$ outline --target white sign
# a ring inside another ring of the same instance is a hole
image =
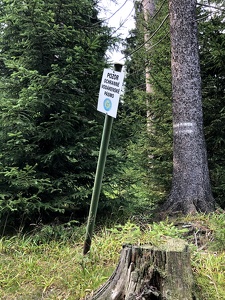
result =
[[[100,88],[98,102],[97,110],[106,114],[107,114],[112,117],[116,118],[119,101],[120,94],[123,82],[124,76],[124,72],[112,71],[114,70],[108,69],[104,69],[101,83]]]

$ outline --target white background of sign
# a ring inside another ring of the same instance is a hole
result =
[[[97,110],[110,116],[116,118],[120,95],[124,77],[124,72],[118,72],[111,69],[104,69],[101,83],[100,88],[98,102]]]

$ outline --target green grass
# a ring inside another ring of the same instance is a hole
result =
[[[0,299],[11,300],[46,299],[80,300],[104,283],[114,270],[118,262],[122,245],[127,243],[134,244],[149,243],[157,246],[165,241],[169,237],[186,238],[191,244],[193,273],[195,279],[196,299],[203,300],[225,299],[225,249],[224,238],[225,216],[220,214],[185,217],[181,219],[150,224],[142,224],[142,231],[138,225],[128,222],[124,225],[117,225],[110,229],[104,228],[99,230],[94,237],[90,254],[82,256],[84,236],[84,228],[72,227],[64,232],[61,227],[50,228],[46,227],[29,236],[16,236],[9,238],[1,238],[0,243]],[[187,234],[187,229],[177,225],[178,224],[194,224],[197,228],[193,238]],[[205,232],[200,245],[195,245],[196,232],[203,228]]]
[[[22,241],[20,239],[2,240],[1,245],[1,252],[0,261],[1,265],[0,276],[0,299],[81,299],[88,292],[95,288],[111,274],[112,268],[102,268],[102,263],[110,261],[110,256],[104,258],[94,250],[90,256],[83,257],[82,252],[82,244],[52,242],[40,245],[36,245],[30,241]]]

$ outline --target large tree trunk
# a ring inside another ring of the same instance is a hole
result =
[[[164,206],[164,210],[168,210],[173,212],[180,211],[185,214],[189,213],[202,212],[211,212],[214,208],[214,201],[211,190],[208,167],[206,148],[203,130],[203,120],[201,90],[201,83],[197,35],[196,10],[196,0],[169,0],[170,19],[172,64],[172,81],[173,103],[173,135],[174,139],[173,162],[173,178],[170,196]]]
[[[148,300],[152,299],[171,300],[193,300],[192,291],[193,279],[190,264],[190,254],[188,250],[188,247],[183,240],[171,239],[161,248],[156,248],[148,245],[144,246],[125,246],[122,251],[119,263],[115,271],[106,283],[91,296],[87,298],[90,300]]]

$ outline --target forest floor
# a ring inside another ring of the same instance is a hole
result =
[[[185,239],[188,243],[191,253],[191,261],[195,284],[194,289],[196,300],[208,300],[225,299],[225,215],[222,211],[207,215],[201,215],[176,218],[158,222],[146,223],[144,217],[140,216],[127,222],[123,225],[115,225],[110,228],[100,227],[93,238],[91,251],[83,257],[83,246],[85,230],[85,226],[77,227],[72,222],[62,225],[50,225],[37,228],[30,235],[18,234],[11,237],[1,237],[0,242],[0,299],[5,300],[48,300],[52,299],[63,300],[77,300],[84,299],[105,282],[116,268],[119,258],[122,245],[127,243],[135,245],[148,244],[158,246],[168,237]]]

